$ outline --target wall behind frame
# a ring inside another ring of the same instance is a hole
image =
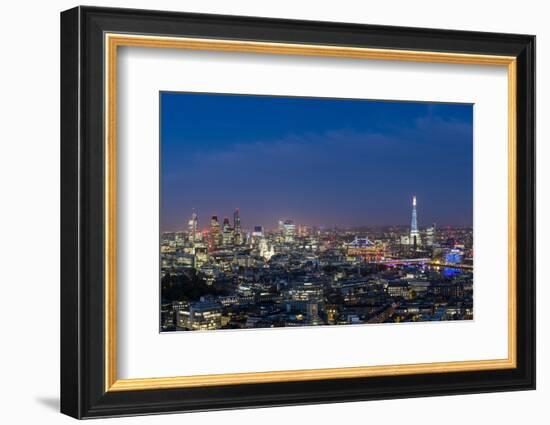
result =
[[[0,256],[2,260],[0,270],[0,327],[4,349],[0,355],[1,395],[4,401],[0,416],[5,423],[21,423],[35,420],[43,424],[74,423],[73,419],[58,414],[59,370],[59,53],[59,12],[77,5],[75,1],[56,0],[49,2],[11,2],[4,6],[0,30],[3,41],[3,66],[0,70],[0,109],[3,119],[0,128],[0,174],[2,201],[0,212]],[[545,76],[550,74],[550,32],[545,17],[544,4],[535,0],[482,2],[469,0],[445,5],[435,0],[379,2],[357,2],[350,0],[335,2],[282,0],[262,2],[251,0],[211,0],[105,1],[92,2],[99,6],[146,8],[243,15],[487,31],[537,34],[538,91],[537,110],[539,118],[550,115],[550,99],[540,95],[550,93],[550,83]],[[550,238],[550,222],[541,220],[538,224],[538,355],[538,391],[522,392],[280,408],[113,419],[109,423],[141,424],[149,423],[168,424],[195,421],[205,424],[271,424],[296,423],[302,421],[314,421],[318,424],[333,424],[348,418],[380,422],[389,420],[396,415],[412,424],[436,424],[444,420],[447,425],[463,424],[465,411],[476,420],[502,424],[513,424],[548,416],[544,403],[550,396],[550,367],[544,360],[550,357],[550,317],[544,315],[544,302],[550,295],[541,260],[550,257],[550,247],[542,242]],[[539,189],[537,217],[550,217],[550,195]],[[550,145],[540,142],[537,153],[539,165],[550,160]],[[550,167],[538,167],[538,188],[550,184]],[[537,140],[550,139],[550,124],[539,119]]]

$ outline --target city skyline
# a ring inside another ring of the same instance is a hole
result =
[[[183,230],[193,210],[199,215],[199,227],[207,227],[211,216],[231,217],[235,208],[240,208],[243,226],[250,229],[258,225],[272,229],[280,219],[292,219],[295,223],[313,226],[344,227],[403,225],[410,223],[410,199],[415,195],[419,201],[419,227],[425,227],[436,221],[439,225],[472,226],[472,105],[334,99],[324,99],[179,93],[161,93],[161,231]]]
[[[253,233],[243,230],[239,208],[234,210],[232,219],[212,216],[208,227],[202,230],[198,225],[198,215],[193,211],[185,231],[162,233],[160,242],[161,276],[160,330],[164,332],[336,325],[348,325],[426,321],[473,320],[473,233],[471,228],[438,228],[435,224],[427,228],[418,227],[417,200],[414,195],[411,201],[411,219],[409,228],[368,229],[323,229],[295,224],[292,220],[279,220],[277,228],[267,230],[255,225]]]
[[[228,219],[234,226],[234,219],[236,211],[239,217],[239,227],[244,230],[251,231],[256,227],[260,226],[267,231],[272,231],[276,230],[282,221],[291,220],[295,225],[312,226],[305,222],[296,222],[292,217],[282,217],[267,226],[261,224],[251,223],[246,223],[242,226],[242,214],[241,209],[237,207],[231,211],[231,214],[215,214],[201,218],[201,216],[197,210],[193,208],[188,217],[183,217],[182,222],[179,229],[166,230],[165,232],[184,232],[188,231],[188,218],[196,220],[197,225],[196,230],[207,230],[211,225],[212,219],[216,218],[220,223]],[[323,226],[325,225],[314,226],[322,229],[343,228],[348,230],[372,227],[376,228],[391,227],[408,227],[413,231],[417,233],[419,228],[427,228],[439,224],[435,222],[418,225],[417,220],[417,198],[414,194],[411,198],[413,209],[408,223],[393,224],[369,226],[368,224],[361,226],[349,226],[345,227],[339,226]],[[444,224],[443,227],[472,227],[467,225],[461,226],[456,226],[449,224]]]

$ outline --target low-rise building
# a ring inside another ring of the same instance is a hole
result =
[[[185,309],[177,310],[177,326],[179,329],[192,330],[212,330],[221,328],[222,316],[222,308],[218,303],[206,302],[189,303],[189,307]]]

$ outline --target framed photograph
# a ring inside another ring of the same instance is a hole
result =
[[[61,191],[62,195],[61,368],[61,412],[79,418],[535,389],[535,327],[534,36],[121,9],[78,7],[61,13]]]

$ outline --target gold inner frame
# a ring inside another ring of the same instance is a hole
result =
[[[516,352],[516,251],[516,86],[516,57],[470,54],[331,46],[191,38],[167,37],[105,33],[105,50],[105,231],[105,391],[121,391],[243,384],[382,376],[491,370],[515,368],[517,363]],[[508,357],[504,359],[391,365],[240,373],[130,379],[117,379],[116,269],[117,260],[116,251],[116,192],[117,184],[116,180],[117,50],[119,46],[240,52],[273,54],[335,57],[365,59],[503,66],[507,67],[508,77]]]

